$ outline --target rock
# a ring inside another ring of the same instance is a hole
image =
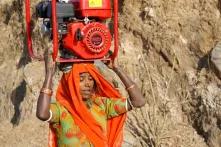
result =
[[[41,88],[45,76],[44,69],[45,71],[44,62],[40,62],[36,61],[38,62],[32,62],[26,65],[24,69],[24,78],[28,86],[31,90],[33,95],[37,97],[39,93],[39,89]]]

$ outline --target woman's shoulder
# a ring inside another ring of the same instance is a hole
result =
[[[50,103],[50,107],[56,109],[61,112],[61,111],[65,111],[66,110],[64,106],[62,105],[57,101],[54,101]]]

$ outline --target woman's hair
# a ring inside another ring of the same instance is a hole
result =
[[[59,63],[58,66],[59,70],[65,73],[69,72],[72,68],[73,64],[74,63],[68,62],[64,63]]]

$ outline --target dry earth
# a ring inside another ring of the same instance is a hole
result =
[[[163,147],[221,147],[221,82],[214,73],[209,58],[210,52],[217,42],[220,41],[221,25],[220,13],[221,9],[221,2],[218,0],[149,0],[120,0],[120,51],[118,61],[130,75],[139,85],[148,103],[144,108],[135,110],[129,113],[125,129],[125,142],[124,146]],[[1,124],[0,129],[0,142],[2,147],[39,147],[46,146],[47,142],[47,125],[39,121],[35,118],[36,103],[37,96],[43,79],[44,71],[43,63],[38,61],[30,60],[27,55],[27,48],[25,44],[24,2],[21,0],[0,0],[0,7],[0,98],[0,120]],[[37,25],[35,25],[33,36],[35,49],[39,50],[45,47],[39,34]]]

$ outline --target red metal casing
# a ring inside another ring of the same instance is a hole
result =
[[[68,24],[68,33],[62,37],[62,46],[66,49],[76,54],[82,58],[85,59],[98,59],[102,58],[107,54],[110,49],[111,43],[111,34],[108,28],[104,25],[100,23],[96,22],[90,23],[86,25],[81,22],[77,22],[79,23],[72,23]],[[78,28],[80,30],[80,34],[83,36],[82,40],[78,40],[76,36],[77,31],[78,32]]]
[[[76,13],[82,17],[94,17],[98,18],[103,19],[111,18],[111,4],[110,0],[72,0],[70,1],[74,4],[76,11]]]
[[[112,17],[111,16],[111,5],[110,0],[96,0],[94,1],[97,5],[97,1],[100,5],[100,1],[102,1],[102,7],[90,7],[89,2],[93,2],[90,0],[71,0],[74,4],[76,8],[78,8],[79,13],[84,17],[88,16],[95,17],[103,18],[103,19]],[[52,0],[52,10],[53,38],[53,60],[57,62],[83,62],[86,60],[84,59],[66,59],[59,57],[57,57],[58,53],[58,38],[57,25],[56,10],[56,0]],[[32,45],[31,28],[31,24],[30,26],[31,19],[30,14],[31,16],[30,7],[30,0],[25,0],[26,16],[27,37],[28,51],[30,57],[34,59],[39,59],[38,55],[35,55],[33,51]],[[113,55],[109,58],[101,59],[103,60],[107,60],[111,59],[114,63],[115,58],[117,57],[118,51],[118,46],[119,42],[118,37],[118,0],[113,0],[114,12],[114,51]],[[95,10],[97,12],[91,12],[91,10]],[[89,62],[89,60],[93,61],[93,57],[92,59],[88,59]],[[83,12],[79,12],[82,10],[83,10]]]

